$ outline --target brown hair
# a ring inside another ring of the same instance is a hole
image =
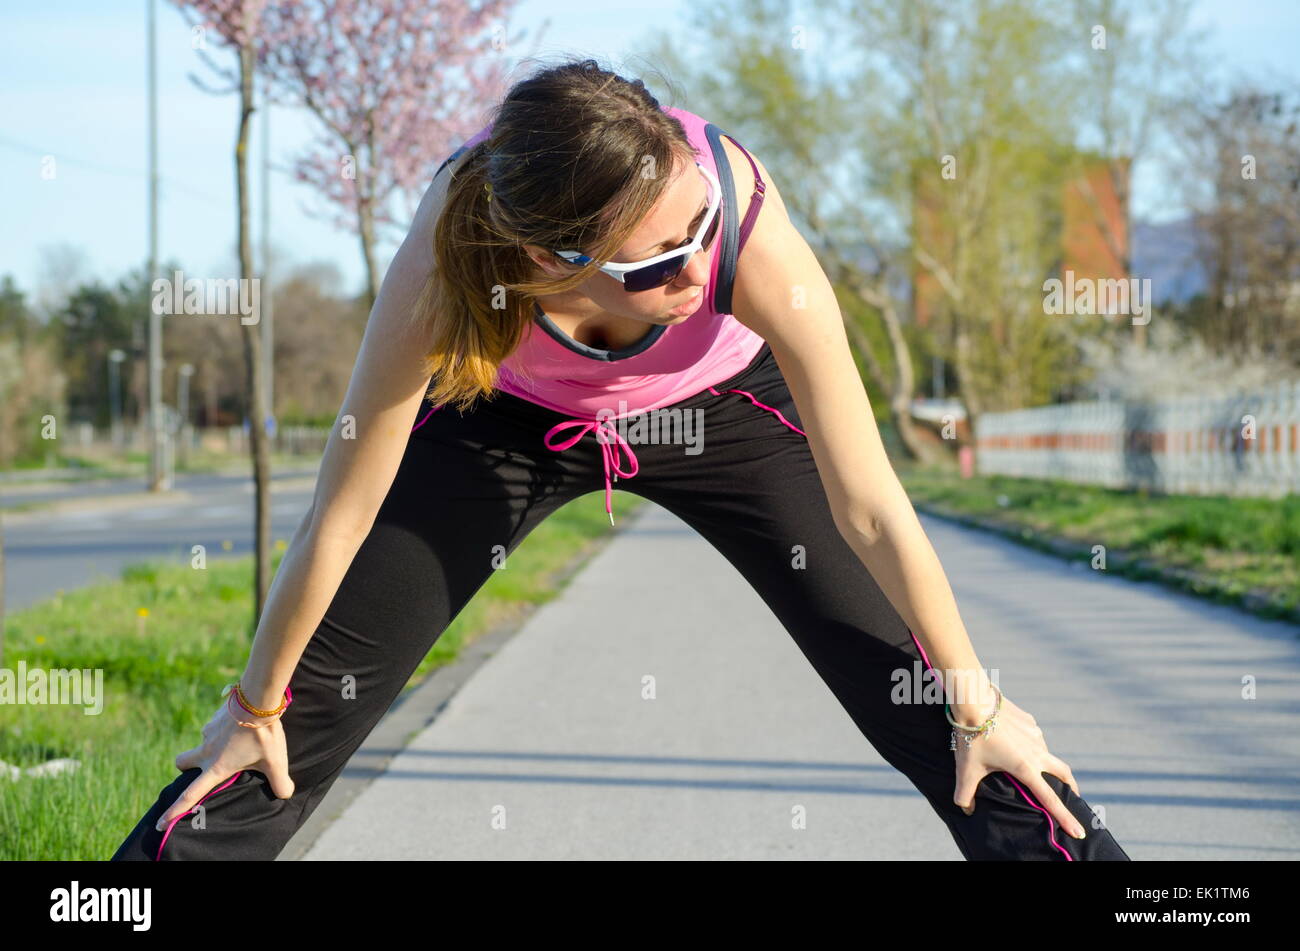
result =
[[[420,294],[411,318],[425,323],[432,343],[424,365],[432,380],[426,399],[464,409],[492,393],[500,363],[516,348],[531,323],[535,297],[570,290],[596,272],[596,264],[614,256],[663,193],[678,158],[694,158],[683,124],[665,112],[640,79],[628,80],[586,59],[545,68],[512,86],[502,102],[493,108],[494,124],[489,136],[460,159],[434,232],[435,268]],[[567,277],[533,280],[537,268],[521,245],[528,243],[555,250],[581,250],[594,260]]]

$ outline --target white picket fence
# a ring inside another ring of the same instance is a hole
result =
[[[1064,404],[982,415],[975,422],[976,467],[980,473],[1049,478],[1121,488],[1144,488],[1168,493],[1248,495],[1277,497],[1300,492],[1300,379],[1245,393],[1219,393],[1154,402],[1095,401]]]
[[[277,429],[271,441],[271,451],[313,455],[323,453],[330,431],[330,427],[282,426]],[[251,436],[240,426],[223,427],[225,435],[225,450],[232,454],[246,454],[251,452]]]

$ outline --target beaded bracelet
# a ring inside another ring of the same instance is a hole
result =
[[[251,705],[243,693],[239,681],[226,686],[223,690],[221,695],[226,696],[232,693],[243,709],[253,716],[264,718],[273,717],[283,712],[292,701],[291,689],[286,687],[283,699],[278,707],[272,710],[261,710]]]
[[[225,706],[227,710],[238,725],[242,727],[253,729],[259,729],[271,725],[268,723],[254,723],[241,720],[231,707],[230,700],[234,694],[228,696]]]
[[[986,735],[994,730],[996,723],[996,718],[1001,709],[1003,696],[1001,692],[996,685],[989,683],[997,695],[997,702],[994,710],[980,727],[972,727],[957,723],[951,715],[949,704],[945,703],[945,715],[948,721],[953,728],[950,735],[950,750],[956,750],[957,731],[961,730],[968,750],[975,738],[981,735]]]

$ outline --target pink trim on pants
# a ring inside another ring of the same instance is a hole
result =
[[[1008,778],[1029,804],[1046,816],[1049,824],[1049,832],[1048,839],[1049,843],[1064,855],[1068,861],[1075,861],[1069,854],[1055,839],[1055,824],[1050,813],[1030,796],[1012,776],[1004,771],[1000,771]],[[923,647],[909,628],[909,633],[917,647],[927,668],[933,672],[933,668]]]
[[[195,811],[194,809],[187,810],[187,812],[177,816],[169,823],[159,847],[155,860],[160,861],[163,848],[176,822]],[[235,774],[224,783],[210,791],[198,801],[201,804],[214,794],[228,787],[233,783],[241,776],[243,771],[241,770]]]

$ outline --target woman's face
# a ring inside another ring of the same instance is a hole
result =
[[[674,324],[683,321],[703,305],[702,292],[709,279],[713,251],[718,240],[716,232],[708,249],[695,253],[674,281],[660,287],[638,292],[627,292],[616,278],[602,272],[595,273],[572,291],[538,298],[543,310],[560,312],[572,309],[576,313],[601,311],[653,324]],[[679,158],[673,177],[658,200],[628,240],[610,260],[614,263],[630,263],[651,258],[684,243],[693,237],[708,209],[709,186],[693,161],[686,163]],[[534,245],[524,246],[535,263],[553,277],[571,273],[578,269]],[[681,313],[671,313],[686,304]]]

